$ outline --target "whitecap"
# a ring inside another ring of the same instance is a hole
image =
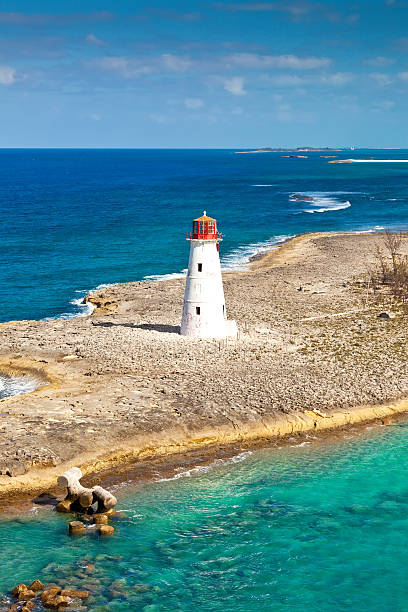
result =
[[[279,235],[264,241],[243,245],[235,249],[221,258],[221,266],[223,272],[238,271],[244,271],[253,257],[261,255],[268,252],[294,237],[294,235]]]
[[[277,185],[271,184],[253,184],[252,187],[270,187],[275,186]]]
[[[351,207],[350,201],[342,202],[337,202],[334,200],[327,199],[325,202],[326,206],[323,206],[323,200],[317,206],[319,207],[312,209],[304,209],[303,212],[310,213],[321,213],[342,210]]]
[[[185,277],[187,273],[187,269],[185,269],[180,272],[171,273],[159,274],[148,275],[144,276],[143,280],[152,281],[159,281],[175,279],[179,278],[183,278]]]
[[[332,196],[337,195],[342,195],[356,193],[358,192],[303,192],[298,194],[296,198],[290,196],[289,199],[291,202],[300,203],[300,202],[305,203],[306,202],[309,207],[301,210],[301,212],[312,214],[315,213],[321,213],[342,210],[351,207],[351,202],[348,200],[342,201]],[[313,201],[308,201],[308,198],[313,198]]]
[[[291,448],[301,448],[311,444],[311,442],[305,441],[303,442],[295,445],[291,445]]]
[[[86,317],[90,316],[95,309],[95,305],[89,302],[85,303],[84,300],[85,296],[95,290],[87,291],[82,291],[76,290],[76,294],[81,292],[86,295],[80,298],[73,298],[69,303],[76,308],[74,311],[64,312],[59,315],[42,319],[42,321],[46,322],[60,320],[68,320],[73,318],[82,317]]]
[[[240,246],[221,257],[221,266],[222,272],[235,272],[245,270],[251,259],[255,256],[261,255],[277,247],[295,236],[293,233],[292,235],[283,235],[275,236],[267,240]],[[182,278],[186,277],[187,269],[185,269],[180,272],[152,275],[146,275],[143,280],[150,281],[161,281]]]
[[[188,470],[184,470],[180,468],[176,470],[176,474],[170,477],[158,479],[157,482],[167,482],[180,479],[181,478],[189,478],[203,474],[204,474],[217,467],[224,465],[233,464],[238,463],[247,459],[251,454],[252,456],[252,451],[244,451],[233,457],[229,459],[215,459],[211,464],[204,466],[196,466]]]

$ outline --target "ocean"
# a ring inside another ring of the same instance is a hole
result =
[[[188,262],[188,247],[185,241],[185,233],[191,230],[191,221],[205,210],[217,219],[224,238],[221,249],[224,270],[241,269],[252,256],[295,234],[312,231],[374,231],[383,227],[404,228],[408,227],[408,164],[329,164],[324,155],[385,158],[384,152],[371,150],[305,153],[306,159],[288,158],[279,153],[237,155],[232,150],[143,150],[1,149],[0,154],[0,262],[0,321],[28,319],[66,318],[90,313],[81,301],[89,291],[105,284],[159,278],[182,273]],[[386,158],[405,159],[408,155],[407,150],[386,151]],[[314,198],[314,202],[290,198],[294,194]]]
[[[92,535],[75,538],[68,536],[69,516],[45,511],[0,523],[0,594],[20,582],[29,582],[36,578],[78,588],[90,588],[93,592],[87,606],[91,612],[139,611],[148,612],[198,611],[247,612],[255,609],[261,612],[345,612],[351,610],[394,612],[407,610],[408,524],[408,480],[403,466],[408,462],[407,423],[347,434],[349,439],[326,442],[312,439],[300,444],[295,437],[288,447],[257,450],[251,453],[237,447],[234,459],[175,473],[170,481],[157,472],[156,483],[123,487],[116,490],[124,517],[115,522],[115,533],[111,538],[99,539]]]
[[[178,611],[269,612],[339,612],[355,610],[390,612],[407,610],[408,522],[408,480],[403,469],[408,459],[408,424],[401,422],[392,426],[354,430],[329,442],[311,437],[301,443],[295,437],[287,447],[248,451],[237,446],[234,458],[177,470],[172,476],[157,471],[155,482],[144,484],[127,483],[115,490],[124,516],[115,523],[116,533],[109,539],[68,537],[67,524],[71,517],[33,508],[27,515],[0,521],[0,596],[19,582],[30,582],[36,578],[93,591],[86,608],[91,612],[129,611],[157,612]],[[218,220],[224,239],[221,249],[224,270],[242,269],[251,257],[296,234],[311,231],[375,231],[408,228],[408,164],[329,164],[324,152],[305,153],[308,159],[286,158],[280,153],[238,155],[228,150],[0,150],[1,263],[0,272],[1,301],[0,320],[43,319],[86,315],[88,309],[80,302],[89,290],[104,284],[145,279],[153,280],[184,272],[189,254],[184,234],[204,209]],[[385,157],[382,151],[332,152],[339,157]],[[387,151],[386,158],[407,159],[408,151]],[[0,379],[0,398],[10,380]]]

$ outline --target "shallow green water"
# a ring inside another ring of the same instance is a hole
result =
[[[118,491],[120,508],[125,510],[126,517],[115,523],[116,531],[112,538],[103,540],[90,536],[72,539],[66,534],[69,517],[48,513],[0,523],[0,591],[6,591],[19,581],[44,580],[61,581],[65,585],[91,587],[94,591],[88,610],[190,611],[199,610],[246,612],[253,609],[276,612],[306,610],[327,611],[359,610],[408,611],[408,477],[406,471],[408,456],[408,423],[359,434],[339,443],[315,443],[278,449],[267,449],[240,456],[232,463],[217,465],[208,470],[195,470],[191,476]]]

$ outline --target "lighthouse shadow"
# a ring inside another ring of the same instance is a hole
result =
[[[155,331],[165,333],[171,333],[180,334],[180,326],[176,325],[172,325],[147,323],[138,325],[131,323],[115,323],[107,321],[103,322],[92,322],[93,325],[99,327],[122,327],[152,331]]]

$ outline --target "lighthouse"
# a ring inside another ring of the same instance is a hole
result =
[[[237,335],[236,321],[227,321],[219,253],[219,245],[223,236],[218,232],[216,219],[208,217],[205,210],[203,216],[193,220],[193,232],[187,234],[187,239],[190,243],[190,252],[184,299],[182,318],[180,331],[181,335],[199,338],[223,338]]]

